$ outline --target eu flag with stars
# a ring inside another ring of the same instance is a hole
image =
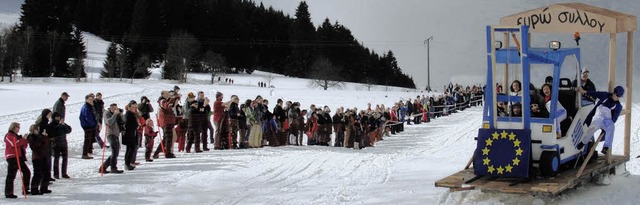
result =
[[[478,176],[488,176],[505,177],[524,178],[528,177],[531,143],[530,130],[502,129],[480,129],[478,135],[477,146],[475,152],[474,165],[474,174]]]

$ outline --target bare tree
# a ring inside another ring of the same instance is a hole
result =
[[[371,91],[371,88],[376,85],[376,80],[371,77],[367,77],[367,79],[366,77],[364,81],[366,88],[367,86],[368,91]]]
[[[334,66],[328,58],[320,57],[312,64],[311,69],[312,87],[320,87],[326,90],[333,87],[333,88],[342,89],[346,85],[342,81],[342,75],[341,77],[342,68],[338,66]]]
[[[178,80],[183,83],[185,83],[187,79],[187,74],[189,71],[189,63],[193,61],[193,58],[198,51],[199,47],[199,43],[197,39],[192,35],[184,31],[175,31],[172,35],[168,42],[168,46],[166,56],[165,71],[164,69],[163,77],[166,79],[171,79]]]
[[[264,77],[264,81],[267,82],[267,87],[271,87],[271,84],[275,77],[274,78],[273,74],[268,74],[268,75]]]
[[[215,76],[221,73],[226,72],[227,68],[226,58],[224,58],[221,54],[213,52],[214,51],[207,51],[203,60],[204,60],[204,64],[205,68],[209,70],[211,74],[211,84],[215,83],[214,82]]]
[[[133,79],[134,79],[137,73],[144,74],[144,72],[148,72],[149,67],[151,67],[151,63],[152,63],[151,59],[148,54],[144,54],[136,60],[136,62],[134,66],[134,71],[131,76],[131,83],[133,83]]]

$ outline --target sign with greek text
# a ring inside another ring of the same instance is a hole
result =
[[[621,13],[582,4],[557,4],[551,6],[532,10],[501,18],[501,25],[506,26],[518,26],[525,25],[529,26],[531,32],[561,32],[572,33],[576,32],[593,33],[617,33],[617,26],[618,17],[626,17]]]

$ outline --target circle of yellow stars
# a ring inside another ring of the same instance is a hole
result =
[[[522,156],[523,151],[520,146],[521,142],[513,132],[508,133],[503,129],[502,133],[494,132],[491,137],[484,141],[487,143],[482,151],[482,155],[486,156],[483,160],[483,165],[488,165],[488,172],[492,174],[495,172],[498,174],[511,173],[514,166],[519,166],[520,161],[518,156]],[[512,161],[513,162],[508,164],[504,167],[500,166],[496,168],[491,162],[491,160],[488,156],[490,151],[489,147],[491,147],[494,140],[499,140],[502,139],[506,139],[513,142],[514,148],[518,148],[515,151],[516,155]]]

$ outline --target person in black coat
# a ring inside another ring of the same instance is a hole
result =
[[[31,182],[31,195],[41,195],[44,193],[52,193],[48,189],[49,181],[46,179],[49,175],[47,167],[47,158],[49,157],[48,153],[49,149],[48,148],[50,143],[49,138],[40,134],[39,129],[37,124],[35,124],[30,127],[30,133],[27,138],[32,151],[33,174],[33,178]]]
[[[344,120],[345,118],[343,113],[343,109],[342,107],[337,109],[332,119],[333,123],[333,126],[335,133],[334,147],[342,147],[344,146],[343,141],[344,143],[344,130],[345,124],[346,124]]]
[[[201,127],[200,141],[202,144],[202,150],[205,151],[211,151],[208,147],[208,142],[207,138],[209,137],[213,138],[213,126],[210,119],[211,119],[212,111],[210,104],[210,100],[206,97],[204,97],[204,93],[203,91],[199,91],[197,100],[198,102],[198,106],[202,108],[202,116],[200,116],[200,129]],[[208,134],[209,131],[209,136]]]
[[[228,123],[229,129],[229,137],[231,137],[232,143],[232,149],[234,149],[238,148],[238,140],[239,122],[239,118],[241,111],[239,107],[239,100],[238,96],[232,94],[229,106],[226,112],[227,112],[229,124]]]
[[[585,68],[583,68],[581,72],[581,76],[580,81],[579,79],[580,84],[578,84],[578,80],[576,79],[572,81],[572,87],[576,87],[581,86],[584,90],[588,91],[592,91],[595,92],[596,88],[594,84],[589,78],[589,71]],[[582,98],[583,102],[582,104],[583,106],[591,104],[594,104],[596,98],[593,97],[588,95],[583,95]]]
[[[153,106],[152,106],[150,101],[146,96],[142,96],[141,99],[141,101],[138,107],[139,112],[141,115],[145,120],[145,121],[150,118],[150,113],[154,112]]]
[[[190,93],[186,104],[188,111],[187,111],[189,118],[187,122],[188,129],[186,149],[186,152],[189,153],[191,152],[191,147],[195,144],[195,152],[198,153],[202,152],[200,144],[201,144],[201,139],[202,125],[202,121],[205,116],[204,104],[197,101],[194,96]]]
[[[355,120],[357,120],[356,129],[356,136],[355,140],[358,144],[358,149],[361,149],[366,146],[365,144],[365,140],[366,136],[369,131],[369,127],[368,123],[369,119],[368,115],[363,111],[360,111],[360,112],[358,116],[360,117]]]
[[[277,140],[279,144],[277,145],[282,146],[283,146],[287,144],[288,139],[287,138],[287,134],[284,128],[284,124],[287,119],[287,114],[283,108],[283,101],[282,99],[278,99],[273,113],[275,117],[277,125]]]
[[[99,125],[96,133],[95,140],[102,149],[105,145],[104,142],[100,136],[101,131],[103,122],[103,114],[105,109],[104,106],[104,102],[102,99],[102,95],[99,91],[95,96],[93,104],[94,114]]]
[[[52,117],[52,121],[49,125],[50,134],[49,136],[51,141],[53,152],[53,158],[54,156],[53,165],[53,174],[55,179],[59,179],[61,173],[63,178],[69,179],[70,178],[67,173],[68,155],[68,145],[66,135],[71,133],[72,129],[70,126],[63,122],[60,113],[53,113]],[[60,173],[59,159],[62,158],[61,171]]]
[[[257,108],[264,111],[262,121],[263,119],[263,140],[267,140],[270,147],[271,146],[277,146],[277,136],[276,138],[277,127],[274,123],[275,123],[275,118],[273,113],[269,111],[268,105],[269,101],[265,99],[264,98],[262,105],[264,106]]]
[[[48,139],[52,136],[49,136],[51,132],[49,126],[49,122],[51,121],[52,117],[52,111],[49,109],[44,109],[41,113],[41,114],[37,119],[36,123],[38,127],[39,134],[43,136],[41,137],[47,138],[47,141],[51,141]],[[43,158],[47,162],[43,163],[45,165],[45,169],[48,170],[48,174],[45,175],[45,179],[43,180],[50,181],[55,181],[51,175],[51,152],[47,152],[47,156]],[[46,146],[49,147],[51,146]]]
[[[325,117],[324,116],[323,110],[321,108],[317,108],[316,110],[317,122],[318,127],[317,134],[317,140],[316,145],[320,145],[324,146],[325,144],[325,130],[326,132],[325,126],[329,123]]]
[[[125,127],[124,134],[122,137],[122,144],[126,146],[125,157],[125,165],[127,170],[132,170],[136,167],[131,164],[136,161],[133,158],[133,153],[138,145],[138,138],[136,129],[138,128],[139,122],[135,113],[135,110],[137,110],[137,102],[132,100],[127,106],[127,111],[125,115]]]
[[[324,124],[321,129],[322,129],[323,134],[322,141],[322,145],[327,146],[329,146],[331,139],[333,121],[331,115],[330,116],[331,111],[329,107],[328,106],[324,106],[322,113],[323,114],[319,117],[324,120],[323,121]]]
[[[406,113],[407,119],[407,125],[410,125],[411,123],[411,116],[413,113],[414,109],[413,104],[412,104],[410,99],[408,99],[406,105],[407,109]]]
[[[41,113],[41,115],[37,117],[36,124],[38,125],[38,129],[40,134],[46,135],[50,134],[47,131],[49,126],[48,126],[53,114],[51,110],[49,109],[44,109]]]

